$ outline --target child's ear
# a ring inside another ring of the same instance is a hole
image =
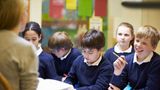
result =
[[[41,41],[42,37],[42,35],[39,36],[39,41]]]
[[[96,50],[103,52],[104,50],[104,48],[101,48]]]
[[[154,45],[153,47],[153,51],[156,49],[157,45]]]
[[[99,50],[104,51],[104,48],[102,48]]]

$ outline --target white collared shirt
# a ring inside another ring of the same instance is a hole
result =
[[[91,64],[87,63],[87,60],[85,58],[84,61],[88,66],[98,66],[102,58],[102,54],[97,61]]]
[[[153,52],[151,52],[144,60],[140,62],[137,60],[137,56],[135,52],[134,57],[133,64],[135,62],[140,65],[147,62],[150,62],[153,55]]]
[[[66,58],[68,58],[66,57],[70,54],[71,50],[71,48],[66,55],[60,58],[60,60],[64,60]]]
[[[36,50],[36,55],[39,56],[42,52],[43,51],[40,43],[38,46],[37,52]]]
[[[132,45],[130,45],[130,46],[127,50],[123,51],[119,49],[118,45],[117,43],[114,47],[114,51],[117,53],[130,53],[132,50]]]

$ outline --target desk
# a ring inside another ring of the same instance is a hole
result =
[[[44,79],[38,78],[39,82],[37,89],[38,90],[75,90],[72,85],[59,81],[50,79]]]

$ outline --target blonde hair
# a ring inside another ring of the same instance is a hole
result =
[[[139,28],[136,33],[136,38],[150,38],[151,39],[151,43],[152,47],[156,47],[160,39],[160,32],[154,27],[149,25],[145,25],[145,26]]]
[[[24,0],[0,0],[0,30],[5,30],[3,29],[10,30],[16,27],[19,23],[21,18],[24,11]]]

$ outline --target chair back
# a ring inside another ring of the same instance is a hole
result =
[[[10,84],[7,79],[6,79],[2,73],[0,73],[0,83],[4,88],[6,90],[13,90]]]

